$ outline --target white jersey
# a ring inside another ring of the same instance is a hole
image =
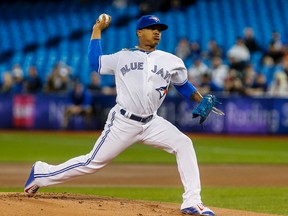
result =
[[[137,115],[144,116],[155,114],[162,103],[168,91],[170,82],[177,85],[183,85],[187,80],[187,70],[182,60],[176,56],[166,52],[158,50],[148,53],[138,50],[128,50],[126,49],[110,55],[102,55],[100,59],[100,67],[99,74],[110,74],[115,75],[117,96],[116,101],[123,108]]]

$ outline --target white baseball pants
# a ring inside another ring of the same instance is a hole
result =
[[[171,154],[175,154],[179,172],[184,187],[183,202],[180,209],[186,208],[201,202],[200,190],[201,191],[199,171],[196,156],[191,139],[178,130],[173,124],[159,116],[155,115],[151,121],[145,124],[127,118],[120,114],[118,104],[110,110],[103,132],[96,142],[91,152],[87,154],[73,158],[59,165],[50,165],[44,162],[39,161],[35,163],[34,172],[35,181],[40,187],[52,185],[64,182],[78,176],[94,173],[102,168],[127,148],[133,144],[140,141],[147,145],[162,149]]]

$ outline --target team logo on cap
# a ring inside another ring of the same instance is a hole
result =
[[[156,16],[152,16],[149,18],[155,20],[155,22],[159,22],[160,21],[159,18],[156,17]]]

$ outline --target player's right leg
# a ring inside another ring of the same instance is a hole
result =
[[[184,187],[183,200],[181,207],[181,212],[185,214],[196,215],[210,215],[215,216],[215,213],[207,207],[203,205],[200,194],[201,190],[200,177],[196,154],[193,145],[192,141],[189,137],[184,134],[173,125],[169,122],[161,117],[157,116],[151,122],[147,124],[146,128],[142,134],[143,143],[147,145],[159,148],[164,150],[176,156],[176,158],[179,174]]]
[[[142,128],[132,124],[118,112],[117,108],[114,107],[110,112],[104,129],[101,135],[96,142],[91,152],[85,155],[73,158],[59,165],[51,165],[47,163],[39,161],[34,164],[29,177],[25,185],[24,190],[27,193],[33,196],[40,187],[58,184],[69,180],[77,176],[93,173],[104,167],[113,159],[128,147],[137,141],[137,134],[142,133]]]

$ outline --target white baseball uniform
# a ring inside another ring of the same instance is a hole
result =
[[[100,58],[100,74],[110,74],[115,75],[117,93],[116,104],[111,110],[108,116],[103,132],[96,142],[91,152],[86,155],[81,156],[71,159],[66,162],[56,166],[41,162],[37,162],[34,167],[35,171],[34,177],[37,184],[41,187],[64,182],[74,177],[90,173],[94,173],[108,164],[113,159],[128,147],[137,142],[141,142],[147,145],[162,149],[176,156],[179,173],[184,187],[183,202],[180,209],[187,208],[201,202],[200,191],[200,180],[197,160],[191,139],[178,130],[174,125],[157,115],[157,110],[162,103],[167,93],[170,82],[177,85],[181,85],[187,81],[187,71],[182,60],[174,55],[158,50],[148,53],[138,50],[123,50],[111,55],[102,55]]]

